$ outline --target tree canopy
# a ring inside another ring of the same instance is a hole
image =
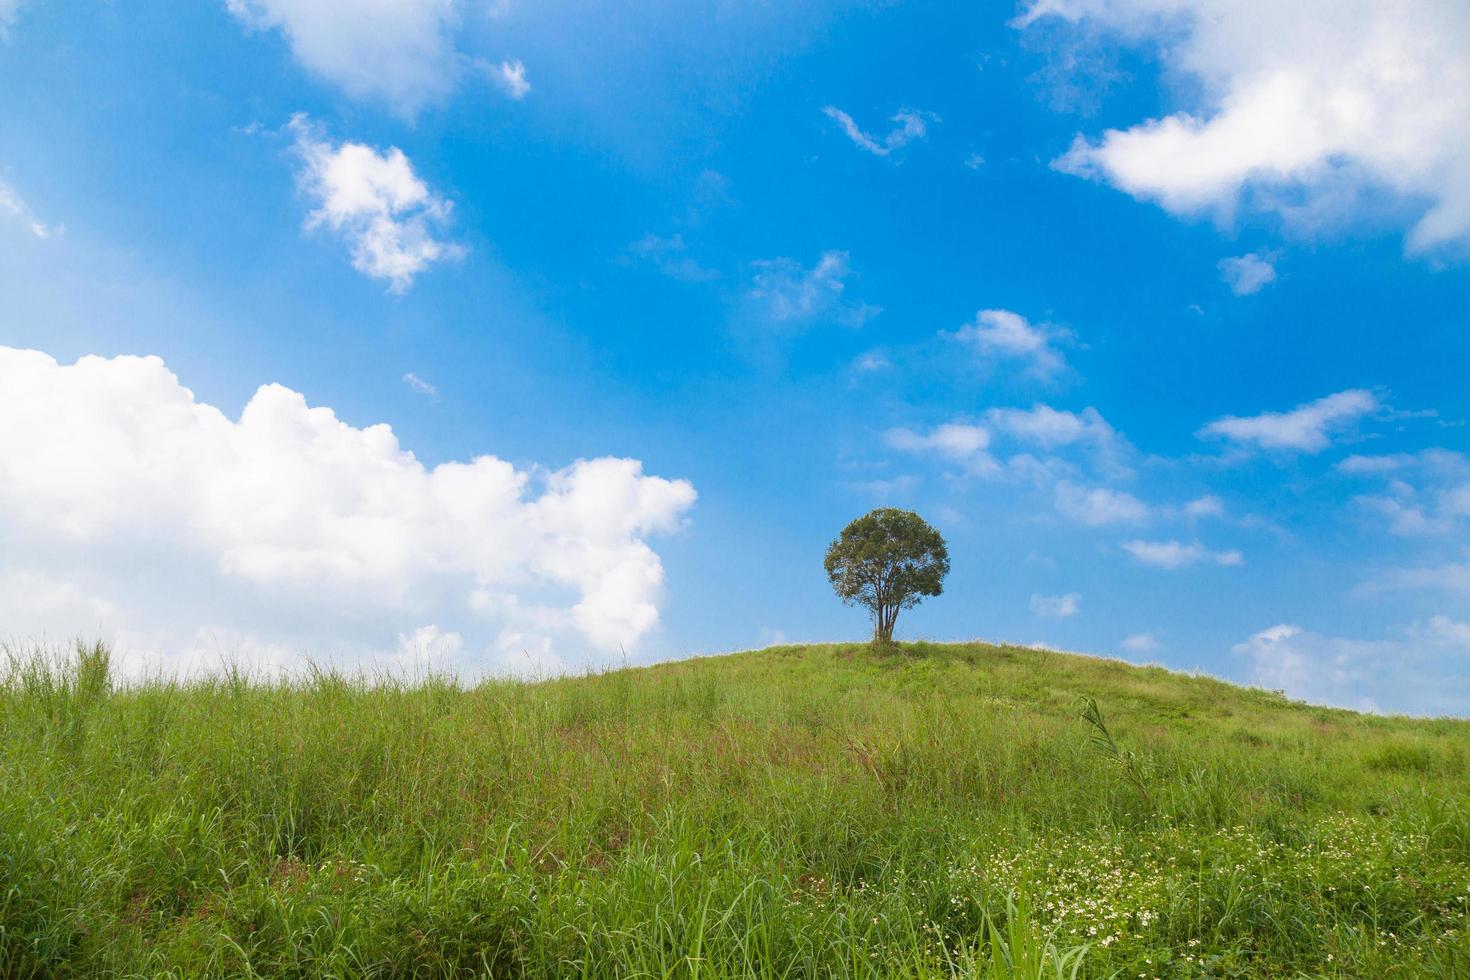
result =
[[[824,566],[836,594],[847,604],[866,606],[874,620],[874,642],[890,643],[899,610],[913,607],[925,597],[939,595],[950,566],[946,544],[938,531],[914,512],[895,508],[878,508],[848,524],[827,550]]]

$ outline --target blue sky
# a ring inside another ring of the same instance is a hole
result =
[[[592,4],[402,0],[374,5],[257,0],[191,6],[0,0],[0,449],[0,632],[21,640],[103,632],[136,669],[206,669],[225,655],[274,668],[303,655],[369,664],[438,663],[465,671],[547,670],[866,634],[867,622],[830,595],[820,555],[844,522],[879,504],[916,508],[949,538],[954,569],[944,596],[900,617],[900,637],[1008,639],[1193,668],[1334,704],[1421,713],[1470,713],[1470,388],[1470,107],[1470,15],[1449,0],[1386,6],[1165,0],[1043,0],[1034,4]]]

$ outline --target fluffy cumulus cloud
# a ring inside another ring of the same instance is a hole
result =
[[[1463,715],[1470,707],[1470,626],[1439,614],[1383,639],[1356,639],[1316,633],[1288,622],[1262,630],[1231,649],[1242,662],[1244,678],[1251,682],[1300,700],[1370,711],[1412,711],[1418,713]],[[1433,686],[1423,683],[1428,676],[1435,679]]]
[[[861,301],[852,301],[845,296],[848,279],[852,276],[848,252],[830,249],[823,253],[812,267],[807,268],[791,258],[760,260],[753,263],[754,276],[746,297],[761,319],[775,325],[801,325],[829,317],[852,326],[859,326],[880,313],[881,309]]]
[[[1043,379],[1052,378],[1066,367],[1065,358],[1056,345],[1068,337],[1065,332],[1044,324],[1033,324],[1020,314],[1002,309],[989,309],[978,312],[973,322],[948,335],[961,342],[972,346],[986,359],[1015,361],[1024,364],[1030,373]]]
[[[437,229],[448,222],[453,204],[433,192],[414,170],[407,156],[394,146],[384,152],[357,142],[332,143],[306,117],[297,115],[290,124],[295,137],[295,150],[301,164],[297,177],[302,191],[315,205],[307,218],[307,228],[328,228],[347,244],[354,268],[371,277],[387,281],[392,292],[406,291],[415,277],[435,262],[462,257],[463,247],[436,238]]]
[[[558,470],[522,469],[489,455],[427,467],[401,446],[388,425],[352,426],[280,385],[262,385],[237,418],[197,399],[156,357],[87,357],[66,366],[37,351],[0,348],[0,533],[0,620],[11,637],[65,639],[80,631],[116,638],[127,654],[192,667],[226,652],[269,667],[289,663],[293,652],[399,662],[415,654],[474,670],[527,657],[578,663],[635,644],[658,624],[663,569],[647,538],[678,530],[696,495],[689,483],[645,475],[638,460],[611,458],[582,460]]]
[[[248,27],[262,31],[278,30],[286,38],[296,59],[311,73],[340,88],[351,98],[381,102],[408,116],[427,104],[444,98],[456,84],[461,59],[454,47],[454,32],[459,19],[459,3],[449,0],[226,0],[228,9]]]
[[[1134,540],[1124,542],[1122,548],[1141,563],[1168,570],[1174,570],[1195,564],[1204,563],[1222,566],[1237,566],[1243,564],[1243,555],[1237,550],[1211,551],[1198,542],[1184,543],[1173,539],[1160,541]]]
[[[1242,206],[1276,212],[1305,228],[1347,222],[1373,194],[1384,195],[1407,216],[1409,249],[1424,250],[1447,245],[1461,249],[1470,241],[1470,99],[1470,5],[1442,0],[1347,0],[1032,0],[1018,21],[1023,26],[1054,18],[1079,23],[1132,44],[1159,49],[1169,73],[1190,101],[1179,111],[1089,138],[1081,135],[1056,165],[1067,171],[1094,176],[1181,215],[1209,213],[1227,219]]]
[[[938,117],[931,113],[906,109],[899,111],[889,120],[895,125],[888,133],[880,138],[865,133],[849,114],[833,105],[823,107],[823,113],[835,122],[855,145],[866,152],[879,156],[888,156],[913,142],[926,138],[929,123],[938,122]]]
[[[1272,256],[1257,253],[1249,253],[1239,256],[1226,258],[1218,264],[1222,278],[1236,296],[1251,295],[1258,292],[1277,278]]]
[[[1207,424],[1198,432],[1201,437],[1223,439],[1240,446],[1267,450],[1317,453],[1331,446],[1333,435],[1347,429],[1379,408],[1377,397],[1369,390],[1353,389],[1333,394],[1284,412],[1270,412],[1248,417],[1227,416]]]

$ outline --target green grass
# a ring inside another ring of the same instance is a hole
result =
[[[354,680],[326,672],[284,683],[233,676],[188,684],[113,685],[103,650],[58,659],[12,653],[0,691],[0,976],[995,977],[1470,976],[1470,792],[1470,722],[1375,717],[1287,702],[1280,696],[1153,668],[1015,647],[913,644],[880,652],[854,645],[788,647],[540,683]],[[1098,718],[1083,721],[1084,697],[1096,699]]]

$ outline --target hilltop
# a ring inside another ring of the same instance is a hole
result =
[[[535,683],[365,682],[325,672],[283,683],[234,676],[192,683],[113,687],[102,650],[85,651],[62,666],[29,655],[11,660],[0,702],[0,975],[828,977],[1053,976],[1446,976],[1470,973],[1469,722],[1371,716],[1291,702],[1276,694],[1122,662],[1010,646],[908,644],[882,652],[863,645],[790,646]]]

